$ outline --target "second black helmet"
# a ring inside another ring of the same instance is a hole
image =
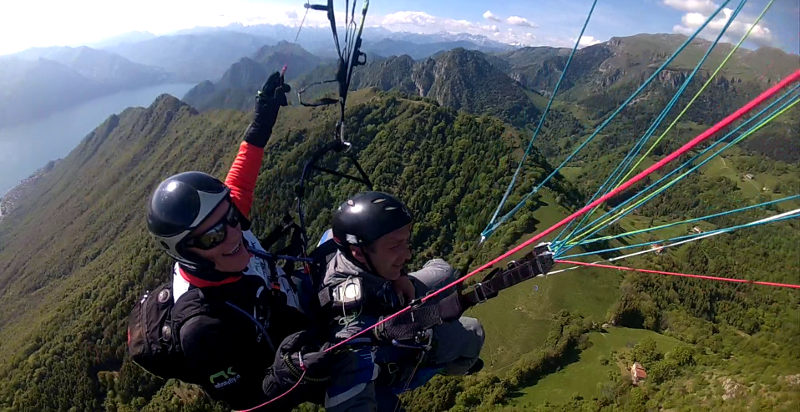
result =
[[[332,225],[334,240],[340,248],[346,248],[350,245],[357,246],[367,246],[379,238],[412,222],[412,215],[404,204],[394,196],[382,192],[370,191],[356,194],[341,204],[334,213]]]

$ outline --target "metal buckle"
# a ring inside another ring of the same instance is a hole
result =
[[[483,290],[483,286],[481,282],[480,282],[475,285],[473,292],[475,295],[477,301],[476,304],[480,304],[486,302],[488,299],[486,292]],[[480,288],[480,295],[478,292]]]
[[[414,343],[413,344],[409,342],[407,343],[401,342],[396,339],[392,339],[392,345],[399,348],[429,351],[432,347],[433,330],[430,328],[425,330],[417,332],[413,339]]]
[[[429,350],[430,346],[426,344],[416,344],[405,343],[401,342],[396,339],[393,339],[391,343],[392,343],[392,346],[399,348],[407,349],[420,350]],[[415,340],[416,342],[416,337]]]
[[[539,275],[546,276],[552,267],[553,265],[553,253],[550,248],[551,244],[550,242],[544,242],[535,246],[534,251],[534,256],[536,265],[539,270]]]
[[[432,347],[433,331],[432,327],[423,331],[418,332],[415,340],[418,344],[422,345],[422,350],[429,351]]]

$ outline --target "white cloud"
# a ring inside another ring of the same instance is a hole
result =
[[[501,22],[502,20],[491,12],[490,10],[485,11],[482,16],[486,19],[489,20],[497,22]]]
[[[579,42],[579,47],[584,47],[589,46],[600,43],[602,42],[592,36],[585,35],[583,36],[582,36]]]
[[[691,12],[686,14],[682,16],[681,20],[685,27],[692,27],[696,29],[698,27],[706,20],[708,16],[700,13],[695,12]]]
[[[533,28],[535,26],[525,18],[518,16],[511,16],[506,19],[506,23],[517,26],[529,27]]]
[[[427,13],[419,11],[399,11],[385,16],[382,21],[382,24],[388,26],[406,25],[419,26],[425,26],[430,25],[436,22],[437,18]]]
[[[683,15],[681,19],[681,23],[673,26],[673,32],[689,35],[695,32],[708,18],[711,13],[690,12]],[[721,40],[727,42],[736,42],[743,36],[752,25],[755,18],[746,16],[740,13],[734,21],[729,26]],[[733,9],[725,8],[714,19],[713,18],[699,36],[709,39],[714,39],[721,31],[733,13]],[[765,24],[761,23],[754,27],[748,38],[748,40],[764,45],[772,45],[775,39],[771,30]]]
[[[505,19],[503,19],[490,11],[489,9],[482,14],[483,18],[492,21],[496,22],[505,23],[511,25],[523,27],[536,28],[537,26],[524,17],[518,16],[510,16]]]
[[[719,7],[710,0],[663,0],[663,4],[669,7],[679,10],[689,12],[695,12],[709,14]]]
[[[465,20],[460,20],[436,16],[420,11],[400,11],[392,13],[371,21],[374,24],[391,31],[403,31],[428,34],[444,33],[458,34],[463,33],[484,36],[492,40],[509,44],[530,45],[535,37],[528,33],[534,26],[525,19],[520,18],[529,24],[525,26],[515,25],[510,28],[502,29],[495,24],[486,24]],[[508,23],[487,10],[483,15],[486,20]]]

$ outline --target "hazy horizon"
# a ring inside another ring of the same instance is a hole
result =
[[[247,26],[263,24],[278,24],[296,28],[304,20],[303,27],[329,27],[323,12],[311,11],[305,16],[304,2],[295,0],[234,0],[224,4],[208,1],[177,0],[165,3],[151,0],[102,2],[95,0],[78,0],[68,3],[53,3],[42,0],[4,3],[0,8],[0,34],[5,39],[0,48],[0,56],[13,54],[36,47],[75,46],[91,46],[130,33],[149,33],[155,36],[174,34],[181,31],[209,27],[226,27],[232,24]],[[382,28],[389,31],[425,34],[446,33],[480,35],[497,42],[521,46],[572,46],[592,4],[591,0],[577,2],[543,1],[532,5],[530,1],[518,0],[489,4],[474,0],[433,2],[417,0],[408,0],[401,2],[371,3],[365,26]],[[583,47],[617,37],[643,33],[692,33],[720,5],[727,4],[700,36],[713,39],[725,23],[738,2],[715,2],[711,0],[619,0],[598,3],[581,42]],[[746,47],[770,46],[795,54],[800,53],[800,2],[775,2],[751,34]],[[767,0],[753,0],[748,2],[723,38],[724,42],[736,42],[764,7]],[[344,16],[337,16],[340,23]],[[333,3],[341,8],[343,4]]]

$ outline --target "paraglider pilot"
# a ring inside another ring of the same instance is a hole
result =
[[[148,204],[147,226],[161,248],[175,260],[171,284],[158,293],[158,303],[133,310],[145,313],[129,322],[129,351],[133,359],[142,366],[166,378],[173,377],[201,385],[212,398],[225,401],[234,408],[250,408],[284,393],[298,379],[294,372],[305,369],[307,379],[303,382],[321,382],[328,376],[331,355],[321,351],[320,343],[308,329],[314,320],[304,314],[290,277],[274,264],[253,253],[264,249],[251,231],[249,218],[257,176],[262,164],[264,149],[276,120],[279,108],[287,104],[286,95],[289,89],[278,72],[270,76],[256,98],[255,114],[224,183],[209,174],[194,171],[177,174],[166,179],[153,192]],[[303,385],[272,405],[270,409],[284,410],[315,397]],[[138,305],[148,305],[151,299],[146,296]],[[162,314],[154,319],[146,313]],[[153,346],[153,342],[161,342],[162,347]]]
[[[414,300],[454,280],[454,269],[440,258],[429,261],[418,272],[406,273],[405,265],[411,257],[410,244],[412,216],[404,204],[392,195],[380,192],[364,192],[351,197],[335,210],[332,224],[333,238],[338,250],[328,264],[320,294],[321,305],[331,316],[335,340],[342,341],[398,311]],[[424,384],[435,374],[460,375],[476,372],[484,363],[478,358],[484,339],[483,328],[477,319],[460,316],[460,312],[443,320],[438,313],[433,323],[421,317],[396,329],[390,323],[352,339],[350,355],[338,364],[327,390],[325,404],[327,411],[392,411],[398,406],[397,394]]]

